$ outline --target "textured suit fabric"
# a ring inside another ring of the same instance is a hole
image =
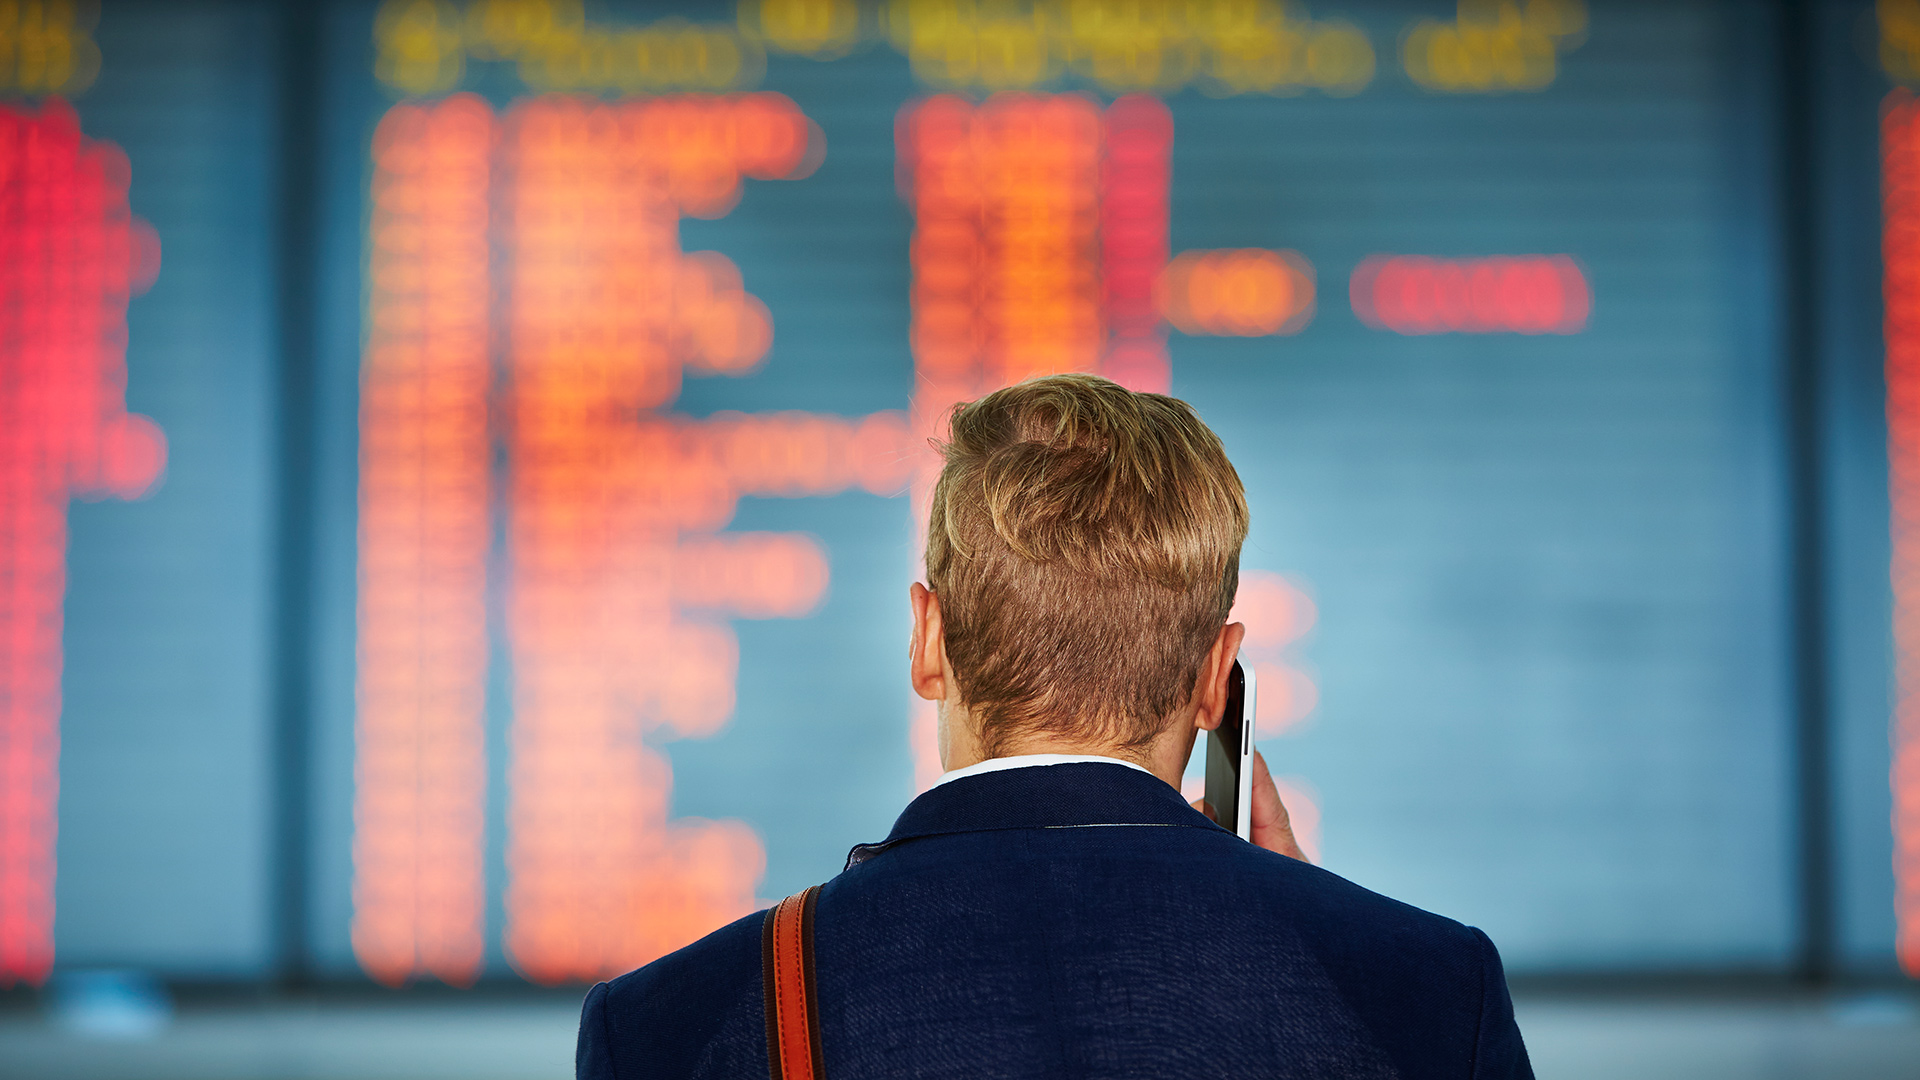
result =
[[[1482,932],[1367,891],[1327,871],[1251,846],[1196,813],[1165,782],[1118,765],[1070,763],[961,778],[923,794],[908,807],[885,842],[860,846],[818,897],[815,941],[825,1072],[830,1080],[877,1078],[1394,1078],[1532,1078],[1497,952]],[[592,989],[585,1001],[576,1061],[579,1078],[767,1078],[759,912],[645,967]]]

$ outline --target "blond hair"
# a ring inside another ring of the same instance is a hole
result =
[[[978,719],[987,756],[996,756],[1023,735],[1054,734],[1091,739],[1119,749],[1148,744],[1191,694],[1200,666],[1232,607],[1248,515],[1242,484],[1219,440],[1188,404],[1168,396],[1134,392],[1098,376],[1069,374],[1032,379],[955,408],[931,505],[926,561],[929,584],[941,602],[946,648],[963,700]]]

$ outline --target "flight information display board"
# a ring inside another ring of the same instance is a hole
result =
[[[276,365],[273,347],[272,66],[270,12],[228,3],[92,6],[52,2],[9,6],[0,27],[0,497],[0,986],[43,980],[52,966],[150,968],[190,978],[258,977],[272,961],[270,699]]]
[[[274,922],[303,924],[314,974],[385,982],[592,981],[630,969],[834,872],[939,774],[932,714],[905,686],[902,650],[942,419],[955,404],[1036,374],[1085,370],[1191,401],[1227,443],[1254,514],[1237,609],[1260,685],[1259,737],[1311,856],[1358,883],[1487,929],[1514,971],[1780,970],[1797,946],[1786,465],[1774,167],[1754,102],[1764,43],[1737,5],[1701,0],[1092,0],[633,0],[352,0],[323,6],[313,133],[276,130],[285,42],[250,4],[108,4],[93,23],[75,6],[71,85],[0,56],[0,140],[42,180],[0,183],[0,339],[1,658],[0,982],[83,961],[206,975],[269,971]],[[289,509],[275,434],[276,195],[273,147],[316,140],[315,287],[314,503]],[[304,812],[278,817],[272,671],[305,671]],[[311,611],[275,625],[276,506],[312,546]],[[304,827],[306,896],[275,909],[273,837]],[[85,267],[27,250],[57,232]]]
[[[384,980],[468,981],[504,965],[540,982],[605,978],[826,875],[938,773],[927,710],[910,702],[898,669],[919,519],[937,461],[924,446],[950,405],[1035,373],[1088,370],[1192,400],[1221,434],[1247,482],[1254,515],[1241,603],[1263,692],[1260,737],[1319,859],[1358,881],[1488,928],[1519,969],[1752,966],[1783,963],[1792,938],[1775,353],[1753,311],[1773,286],[1758,270],[1736,78],[1740,28],[1720,6],[1441,3],[1013,5],[812,0],[658,6],[396,2],[335,12],[335,178],[359,182],[331,216],[341,279],[333,371],[329,666],[327,821],[352,823],[322,848],[321,955]]]

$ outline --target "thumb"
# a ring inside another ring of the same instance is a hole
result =
[[[1288,814],[1262,753],[1256,749],[1253,754],[1253,764],[1251,822],[1252,842],[1256,845],[1304,862],[1308,861],[1295,839]]]

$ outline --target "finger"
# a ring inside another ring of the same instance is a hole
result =
[[[1290,819],[1263,754],[1256,749],[1253,754],[1253,765],[1251,823],[1252,840],[1256,845],[1301,861],[1307,861],[1292,832]]]
[[[1253,755],[1253,780],[1251,785],[1253,800],[1251,818],[1255,827],[1290,827],[1290,820],[1262,752],[1255,748]]]

